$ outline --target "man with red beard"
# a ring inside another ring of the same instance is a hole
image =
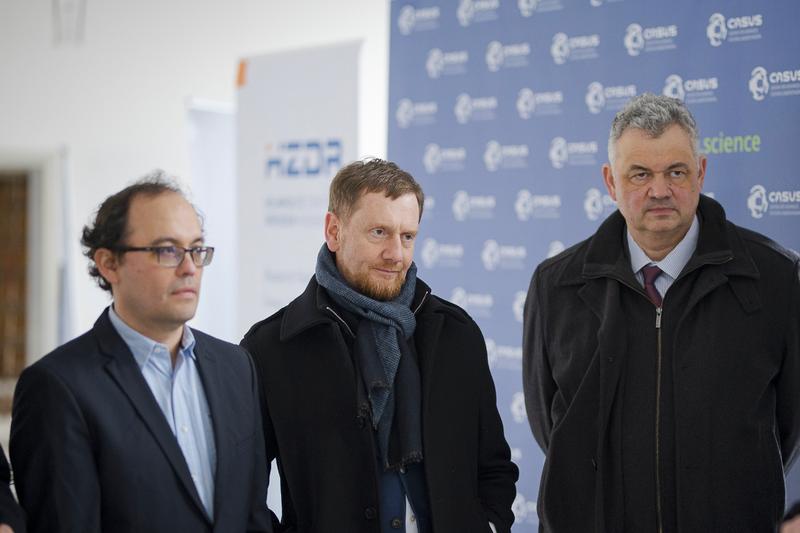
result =
[[[422,189],[411,176],[390,162],[376,159],[353,162],[340,170],[331,183],[324,244],[318,255],[316,270],[304,293],[279,312],[250,328],[242,343],[253,355],[262,386],[262,410],[268,460],[276,457],[282,480],[282,520],[275,530],[303,533],[457,533],[510,532],[517,475],[496,406],[495,393],[481,330],[463,310],[431,294],[430,290],[416,275],[413,253],[424,201]]]

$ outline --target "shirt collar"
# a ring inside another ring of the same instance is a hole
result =
[[[143,335],[125,323],[118,315],[115,311],[113,304],[109,308],[109,319],[116,330],[130,349],[140,369],[144,367],[150,357],[155,353],[169,354],[167,346]],[[179,352],[181,356],[195,358],[194,349],[195,339],[191,329],[185,324],[181,340]]]
[[[693,254],[697,245],[699,234],[699,221],[696,214],[688,231],[678,244],[660,261],[655,261],[651,260],[633,238],[629,230],[626,231],[627,240],[630,253],[631,268],[635,274],[644,267],[650,264],[654,264],[673,279],[677,278]]]

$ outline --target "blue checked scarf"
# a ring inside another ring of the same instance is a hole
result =
[[[358,292],[348,285],[336,266],[333,255],[324,243],[318,255],[315,275],[317,281],[338,305],[362,318],[357,333],[354,349],[360,372],[370,404],[372,424],[377,433],[381,461],[385,469],[399,470],[408,464],[422,461],[421,428],[421,391],[420,376],[413,351],[413,336],[416,325],[415,316],[410,307],[416,288],[416,267],[413,262],[406,275],[406,279],[399,295],[392,301],[379,301]]]

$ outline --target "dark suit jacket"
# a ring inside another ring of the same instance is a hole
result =
[[[106,309],[90,331],[60,347],[24,371],[15,390],[10,443],[10,452],[20,503],[28,514],[29,530],[34,533],[127,533],[203,533],[240,533],[246,531],[271,531],[266,506],[267,475],[256,376],[246,351],[195,330],[195,353],[213,421],[217,455],[215,482],[214,523],[207,518],[179,446],[128,347],[110,323]]]
[[[15,533],[25,533],[25,526],[24,513],[14,498],[9,487],[11,478],[9,465],[2,447],[0,447],[0,524],[6,524],[12,527]]]

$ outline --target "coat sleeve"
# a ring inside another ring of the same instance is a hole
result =
[[[548,449],[553,425],[551,414],[551,407],[557,388],[553,378],[546,346],[545,313],[541,303],[541,273],[538,267],[532,278],[525,303],[523,323],[523,389],[528,420],[537,443],[546,454]]]
[[[516,495],[515,485],[519,474],[517,466],[511,461],[509,447],[504,436],[503,424],[497,408],[495,387],[488,364],[485,341],[476,324],[479,337],[477,345],[481,353],[483,363],[482,376],[484,383],[481,389],[484,393],[480,405],[478,487],[480,500],[489,522],[493,525],[498,533],[509,533],[514,520],[512,505]]]
[[[100,489],[92,448],[91,435],[73,392],[54,373],[39,365],[35,365],[23,371],[15,390],[10,440],[10,454],[15,476],[15,484],[19,500],[28,517],[28,532],[33,533],[101,533]]]
[[[262,368],[259,363],[258,350],[249,333],[242,340],[240,344],[251,356],[258,383],[259,410],[261,415],[260,425],[262,429],[262,437],[257,445],[264,449],[265,477],[263,482],[264,490],[264,497],[266,497],[272,461],[279,458],[277,443],[267,401],[266,402],[265,381],[262,375]],[[271,531],[283,533],[291,533],[296,531],[296,516],[289,492],[285,488],[285,480],[281,475],[281,493],[282,517],[280,521],[273,511],[268,509],[271,525]]]
[[[790,308],[787,324],[786,347],[781,372],[777,379],[777,425],[785,471],[788,471],[798,454],[798,448],[800,444],[800,388],[798,384],[800,380],[800,260],[795,260],[793,277],[790,283]]]
[[[248,522],[248,533],[273,533],[271,513],[266,504],[269,478],[269,463],[266,458],[266,451],[264,440],[262,417],[260,407],[261,399],[260,390],[254,364],[249,354],[245,351],[250,371],[252,396],[255,407],[256,442],[254,446],[252,500],[251,512]]]

